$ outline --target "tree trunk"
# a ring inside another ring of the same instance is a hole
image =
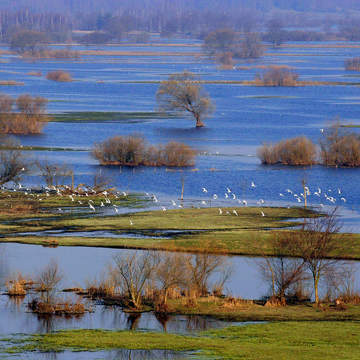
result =
[[[315,299],[315,303],[318,304],[319,304],[319,297],[318,290],[319,278],[318,276],[314,276],[314,283]]]
[[[206,125],[201,121],[200,116],[196,115],[198,116],[195,116],[196,122],[196,128],[204,127]]]

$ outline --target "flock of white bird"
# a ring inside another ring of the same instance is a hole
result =
[[[111,192],[105,191],[98,193],[92,188],[79,188],[72,190],[68,185],[44,187],[41,191],[28,188],[24,188],[21,184],[17,184],[11,191],[22,191],[24,194],[41,201],[52,194],[56,194],[60,196],[68,197],[72,202],[76,202],[82,206],[86,205],[94,214],[99,209],[111,207],[115,214],[119,214],[119,206],[112,201],[111,198],[115,200],[129,196],[126,192]],[[280,199],[284,201],[294,201],[298,203],[303,203],[306,199],[309,203],[312,197],[316,197],[320,207],[324,207],[327,203],[334,205],[338,203],[346,203],[346,198],[344,197],[340,188],[333,190],[332,189],[322,190],[319,186],[312,192],[308,186],[304,186],[303,192],[298,193],[288,188],[283,192],[279,193]],[[200,205],[205,207],[226,202],[226,206],[230,203],[239,206],[248,206],[248,201],[241,198],[227,186],[224,190],[223,196],[214,193],[210,196],[209,191],[205,186],[201,188],[202,193],[209,194],[209,198],[205,200],[200,200]],[[145,193],[148,199],[158,206],[165,213],[168,209],[181,208],[184,206],[182,201],[171,200],[166,207],[164,202],[160,202],[157,196],[154,194]],[[217,206],[218,210],[218,215],[227,215],[240,216],[236,210],[229,211],[223,208]],[[95,205],[94,201],[90,199],[86,199],[90,195],[102,196],[99,207]],[[261,198],[256,201],[256,205],[260,207],[265,204],[265,200]],[[257,186],[252,180],[249,186],[251,191],[255,190]],[[267,215],[261,209],[259,215],[263,217]],[[131,226],[135,224],[130,217],[129,222]],[[58,212],[63,212],[63,208],[57,208]],[[2,189],[8,191],[10,190],[3,187]]]

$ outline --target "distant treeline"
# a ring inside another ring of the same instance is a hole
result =
[[[355,10],[360,10],[360,2],[353,0],[335,1],[305,0],[301,1],[270,0],[244,1],[230,0],[197,0],[124,0],[117,2],[110,0],[70,0],[64,1],[52,0],[17,0],[16,2],[8,0],[0,0],[1,9],[0,14],[0,40],[8,41],[13,33],[20,29],[24,29],[45,32],[52,40],[61,41],[71,40],[72,30],[104,31],[119,39],[122,34],[134,31],[156,32],[166,35],[177,33],[195,35],[202,38],[215,29],[231,28],[237,31],[250,32],[263,32],[270,18],[277,17],[281,21],[284,27],[302,29],[301,31],[287,29],[284,40],[306,41],[311,40],[322,40],[323,36],[318,34],[337,33],[348,40],[355,40],[360,39],[360,15],[354,11],[345,12],[340,9]]]

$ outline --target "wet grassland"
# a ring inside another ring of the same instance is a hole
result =
[[[15,354],[35,351],[48,352],[58,352],[69,350],[77,352],[120,349],[173,350],[183,353],[183,358],[226,359],[285,359],[289,358],[296,359],[333,359],[335,353],[337,358],[348,359],[357,359],[360,351],[360,341],[358,335],[358,322],[348,322],[340,323],[331,321],[321,322],[310,321],[312,322],[288,322],[250,325],[234,327],[198,333],[194,336],[186,336],[162,333],[124,331],[82,330],[61,331],[53,333],[38,335],[33,335],[16,341],[9,346],[6,351]],[[4,342],[10,340],[4,338]]]

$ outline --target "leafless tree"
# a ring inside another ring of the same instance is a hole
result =
[[[185,262],[187,281],[187,286],[189,291],[194,291],[197,296],[204,296],[209,293],[210,283],[210,278],[216,274],[220,277],[216,283],[216,287],[223,286],[230,274],[230,269],[226,261],[225,257],[203,253],[204,254],[186,255]]]
[[[212,113],[214,109],[214,107],[207,93],[203,89],[195,75],[185,71],[186,72],[171,75],[168,80],[162,81],[157,92],[156,96],[160,111],[176,112],[187,113],[192,115],[196,121],[196,127],[203,127],[204,125],[202,119]]]
[[[145,252],[140,255],[135,252],[131,255],[124,256],[118,255],[114,257],[115,266],[110,270],[115,284],[124,292],[129,301],[131,306],[137,309],[141,308],[143,292],[146,284],[154,274],[159,262],[159,258],[158,255],[152,252]]]
[[[306,268],[310,271],[312,277],[315,296],[315,302],[319,304],[319,284],[322,277],[325,273],[329,274],[333,273],[338,265],[338,261],[333,258],[339,254],[342,248],[344,240],[339,232],[341,228],[337,214],[337,207],[324,217],[317,217],[306,219],[301,230],[294,233],[292,243],[293,248],[303,260]]]
[[[284,237],[278,232],[271,240],[271,250],[274,256],[270,257],[266,256],[257,263],[262,273],[263,277],[266,281],[271,283],[272,296],[284,301],[288,295],[293,294],[296,288],[298,283],[307,279],[307,276],[305,272],[305,264],[303,259],[299,258],[290,257],[286,255],[287,253],[292,254],[293,246],[289,237]]]
[[[46,295],[45,298],[46,303],[50,303],[52,297],[58,285],[62,281],[63,276],[60,270],[56,261],[52,260],[42,271],[39,275],[38,280],[39,285],[41,290],[44,291]]]
[[[69,177],[72,175],[72,170],[65,164],[59,164],[49,163],[48,161],[44,161],[42,162],[38,161],[36,164],[39,169],[44,180],[48,187],[49,186],[54,186],[52,185],[58,186],[60,182],[64,180],[64,178]]]
[[[186,265],[184,260],[188,257],[186,255],[175,253],[164,253],[160,258],[159,264],[156,270],[156,274],[155,276],[156,280],[160,285],[160,287],[163,292],[163,304],[167,304],[168,295],[169,289],[179,286],[183,286],[186,282]]]

